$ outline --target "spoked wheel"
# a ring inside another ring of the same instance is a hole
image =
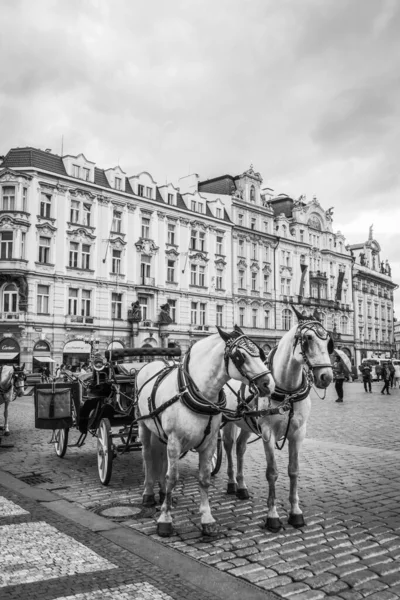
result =
[[[222,439],[221,432],[218,433],[217,446],[216,451],[212,457],[211,462],[212,471],[211,472],[211,476],[212,476],[216,475],[219,471],[221,466],[222,460]]]
[[[63,458],[66,452],[68,444],[69,428],[62,428],[64,429],[59,429],[55,431],[55,440],[54,444],[56,453],[58,457]]]
[[[113,451],[112,444],[111,427],[109,419],[103,418],[100,422],[97,432],[97,454],[99,478],[101,483],[106,486],[110,482],[112,471]]]

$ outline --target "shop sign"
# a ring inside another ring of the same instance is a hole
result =
[[[73,340],[66,343],[63,350],[63,353],[91,353],[91,346],[89,343],[85,342],[82,340]]]
[[[33,350],[35,351],[33,352],[50,352],[50,348],[48,343],[44,341],[40,341],[36,343]]]
[[[0,343],[0,352],[13,352],[18,353],[20,352],[20,348],[18,342],[11,338],[5,338],[7,339],[3,339]]]

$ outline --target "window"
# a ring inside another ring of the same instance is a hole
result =
[[[176,323],[176,300],[170,300],[170,299],[167,301],[170,307],[170,316],[172,320],[172,322]]]
[[[255,230],[256,228],[256,220],[255,218],[251,218],[251,227],[250,225],[251,230]]]
[[[291,327],[292,319],[292,314],[290,310],[288,309],[284,309],[282,313],[282,320],[283,330],[284,330],[288,331]]]
[[[174,198],[173,194],[168,193],[167,198],[167,202],[169,205],[173,205],[174,203]]]
[[[255,188],[253,184],[250,188],[250,201],[254,203],[256,201],[255,194]]]
[[[191,264],[191,285],[197,285],[197,269],[198,271],[197,265],[193,264]]]
[[[168,260],[167,263],[167,282],[169,282],[171,283],[175,282],[175,261],[171,260]]]
[[[80,178],[80,166],[78,165],[73,165],[73,177],[78,178]]]
[[[146,197],[151,199],[152,197],[152,188],[150,187],[146,187]]]
[[[371,303],[368,303],[367,306],[367,316],[370,317],[371,317]]]
[[[114,232],[121,233],[122,229],[122,215],[121,211],[117,210],[113,210],[113,216],[112,229]]]
[[[69,259],[69,267],[73,268],[77,268],[78,266],[78,258],[79,244],[75,242],[71,242],[70,244]]]
[[[197,212],[202,213],[204,212],[203,208],[203,204],[202,203],[198,203],[198,208]]]
[[[90,269],[90,245],[86,244],[82,244],[82,269]]]
[[[191,209],[194,211],[196,211],[196,201],[192,200],[191,203]]]
[[[314,298],[318,298],[318,288],[317,284],[313,284],[315,283],[311,284],[311,296]]]
[[[244,215],[240,213],[238,215],[238,224],[241,226],[243,226],[243,223]]]
[[[258,309],[254,308],[252,310],[252,326],[253,328],[257,328],[258,316]]]
[[[168,229],[167,233],[168,235],[168,239],[167,243],[171,245],[175,245],[175,230],[176,228],[174,224],[170,223],[168,223]]]
[[[244,241],[243,239],[239,239],[238,242],[238,256],[243,257],[244,257]]]
[[[264,232],[267,233],[268,233],[268,222],[266,221],[264,221]]]
[[[13,254],[13,231],[4,231],[0,233],[0,258],[3,260],[11,259]]]
[[[150,219],[147,217],[142,217],[142,238],[150,238]]]
[[[49,286],[43,285],[38,285],[37,292],[37,314],[49,314]]]
[[[120,293],[114,293],[113,291],[112,295],[111,304],[111,309],[112,319],[121,319],[122,313],[122,294]]]
[[[13,284],[10,284],[5,287],[3,294],[3,311],[6,313],[17,313],[18,296],[18,292]]]
[[[264,327],[265,329],[269,329],[270,325],[270,311],[268,310],[264,310]]]
[[[205,267],[203,266],[199,266],[199,286],[205,287]]]
[[[79,223],[79,216],[80,202],[75,200],[71,200],[70,218],[70,222],[73,223]]]
[[[90,169],[83,167],[82,169],[83,173],[83,177],[82,177],[85,181],[89,181],[90,177]]]
[[[223,253],[223,237],[221,236],[217,236],[216,241],[216,254],[218,254],[222,255]]]
[[[110,271],[114,274],[120,274],[121,272],[121,254],[122,254],[121,250],[113,249],[112,252],[112,271]]]
[[[342,316],[340,322],[341,332],[345,334],[347,333],[347,325],[348,323],[346,317]]]
[[[379,329],[375,329],[375,339],[377,343],[379,340]]]
[[[205,325],[206,321],[206,304],[204,303],[200,303],[200,308],[199,317],[200,325]]]
[[[239,307],[239,326],[242,327],[244,326],[245,314],[245,307]]]
[[[264,293],[268,293],[269,281],[269,276],[268,274],[264,274],[263,279],[263,289]]]
[[[4,186],[2,192],[2,210],[15,210],[15,186]]]
[[[50,261],[50,238],[40,236],[39,239],[39,262],[42,263],[49,263]]]
[[[90,227],[91,223],[91,205],[89,204],[84,203],[83,206],[83,225],[86,226]]]
[[[218,290],[222,290],[223,288],[223,272],[220,270],[217,271],[216,282],[216,289]]]
[[[52,198],[51,194],[41,192],[40,213],[40,217],[50,218],[51,214],[51,202]]]
[[[245,271],[241,270],[239,270],[239,287],[240,289],[244,289],[245,287]]]
[[[148,320],[149,316],[149,310],[148,297],[146,296],[138,296],[138,298],[141,310],[143,320]]]
[[[284,295],[285,293],[285,279],[281,279],[281,295]]]
[[[22,193],[22,210],[25,212],[27,212],[27,202],[28,188],[24,187]]]
[[[146,284],[146,278],[149,278],[151,275],[151,257],[146,255],[141,255],[141,272],[142,284]]]
[[[115,189],[117,190],[121,190],[121,178],[115,177]]]
[[[203,252],[205,251],[205,232],[199,232],[199,250]]]
[[[197,323],[197,302],[191,302],[191,325],[196,325]]]
[[[197,249],[197,233],[199,233],[195,230],[191,230],[191,233],[190,248],[193,250]]]
[[[251,289],[252,291],[256,291],[257,289],[257,272],[252,272],[251,277]]]
[[[257,258],[257,245],[256,243],[252,243],[252,257],[255,261]]]
[[[144,195],[144,186],[140,184],[138,186],[138,196],[143,197]]]
[[[68,308],[68,314],[71,315],[77,315],[78,313],[78,289],[72,288],[69,289]]]
[[[221,305],[217,305],[216,308],[216,325],[220,327],[224,326],[223,325],[223,306]]]
[[[221,208],[217,208],[216,211],[216,216],[217,218],[221,218],[222,216],[222,212]]]
[[[90,316],[91,314],[91,291],[89,290],[82,290],[81,311],[82,316]]]
[[[25,259],[26,237],[26,233],[25,232],[21,232],[21,259]]]

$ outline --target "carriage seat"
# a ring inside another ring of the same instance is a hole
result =
[[[148,364],[148,362],[143,362],[136,361],[129,363],[121,363],[117,365],[117,369],[116,378],[118,382],[119,377],[123,378],[125,382],[127,377],[134,377],[140,369],[144,366]]]

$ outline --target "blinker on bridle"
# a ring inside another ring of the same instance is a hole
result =
[[[330,355],[333,351],[333,341],[328,332],[319,321],[313,319],[305,320],[299,324],[295,336],[294,351],[298,343],[300,346],[300,352],[307,366],[312,370],[319,368],[332,368],[331,363],[320,363],[312,364],[307,355],[306,340],[304,339],[305,335],[308,331],[312,331],[320,339],[324,341],[328,340],[328,351]]]
[[[249,381],[249,385],[250,387],[255,385],[255,381],[265,375],[271,375],[271,372],[268,368],[251,378],[242,368],[246,359],[240,350],[244,350],[252,357],[260,357],[260,349],[244,334],[235,338],[231,338],[226,342],[224,358],[226,370],[229,376],[229,359],[231,359],[234,365],[241,375]]]

